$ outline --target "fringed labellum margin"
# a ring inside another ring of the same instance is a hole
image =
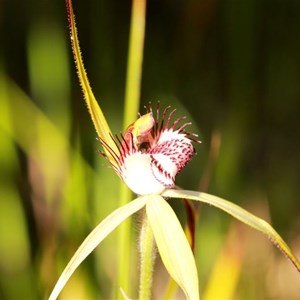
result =
[[[114,169],[132,191],[138,195],[159,194],[163,192],[166,188],[173,188],[175,185],[175,176],[184,168],[194,155],[195,151],[192,142],[198,142],[196,134],[185,131],[185,128],[192,123],[178,124],[186,117],[177,118],[171,124],[171,120],[176,110],[169,111],[170,107],[165,108],[161,120],[159,120],[159,104],[157,105],[156,116],[154,120],[153,111],[150,103],[147,109],[147,114],[140,116],[137,121],[130,125],[121,137],[112,138],[118,149],[118,153],[112,150],[101,138],[100,141],[104,148],[109,151],[114,161],[112,165]]]

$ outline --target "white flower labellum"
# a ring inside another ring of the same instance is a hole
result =
[[[184,128],[191,123],[185,123],[177,129],[174,128],[183,118],[176,119],[171,126],[169,123],[175,111],[174,109],[169,115],[165,127],[164,123],[169,107],[165,109],[159,125],[159,106],[158,104],[156,120],[153,118],[151,105],[147,110],[151,111],[141,117],[135,123],[131,124],[122,136],[115,141],[119,149],[119,153],[113,152],[104,141],[100,140],[102,144],[111,154],[117,165],[114,169],[133,192],[139,195],[156,194],[160,194],[167,188],[171,188],[175,186],[175,175],[180,172],[192,158],[195,151],[192,142],[200,142],[191,138],[191,136],[198,136],[194,134],[185,132]]]
[[[124,159],[124,163],[121,167],[121,176],[124,181],[131,190],[135,193],[139,195],[154,194],[159,194],[164,191],[165,185],[156,179],[154,172],[153,174],[152,158],[150,154],[137,152],[128,156]]]

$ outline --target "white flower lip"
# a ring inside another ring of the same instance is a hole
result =
[[[121,176],[124,181],[131,190],[135,193],[139,195],[154,194],[158,194],[162,193],[165,189],[165,185],[157,179],[153,171],[152,160],[151,155],[147,153],[135,152],[134,154],[127,156],[123,163],[121,167]]]
[[[178,118],[170,124],[172,118],[176,110],[172,110],[166,117],[170,107],[164,109],[161,121],[159,119],[159,114],[160,106],[158,102],[156,113],[156,118],[154,121],[152,107],[150,103],[147,109],[147,114],[139,117],[137,121],[130,125],[121,137],[112,138],[118,148],[119,153],[115,153],[104,141],[100,139],[100,143],[108,150],[117,166],[112,165],[117,174],[121,177],[127,186],[135,193],[139,195],[156,194],[160,194],[167,188],[173,188],[175,185],[175,177],[187,164],[192,158],[195,152],[192,142],[200,143],[196,134],[187,132],[183,129],[192,123],[185,123],[177,128],[176,127],[185,117]],[[100,153],[105,156],[103,152]]]

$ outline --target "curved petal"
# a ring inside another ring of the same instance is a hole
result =
[[[71,276],[84,259],[120,224],[127,218],[139,210],[145,205],[148,198],[146,197],[140,197],[119,208],[114,211],[99,224],[87,237],[80,246],[74,255],[71,259],[58,280],[48,300],[52,300],[57,299],[59,294]]]
[[[244,209],[235,204],[216,196],[211,195],[206,193],[191,191],[183,190],[166,190],[161,196],[176,198],[182,198],[199,201],[212,205],[219,208],[223,210],[237,219],[251,227],[261,232],[267,236],[287,257],[294,265],[300,273],[300,263],[291,250],[281,237],[273,228],[270,224],[263,220],[250,213]]]
[[[171,277],[175,280],[185,293],[188,299],[199,299],[198,275],[193,254],[183,230],[181,225],[176,215],[168,203],[160,195],[151,195],[146,205],[146,211],[150,226],[151,226],[158,249],[163,262]]]

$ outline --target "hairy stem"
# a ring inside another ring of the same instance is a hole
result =
[[[140,271],[139,300],[147,300],[151,298],[151,294],[153,277],[153,272],[156,254],[153,233],[145,213],[143,216],[143,221],[140,234],[140,245],[139,243],[140,249]]]

